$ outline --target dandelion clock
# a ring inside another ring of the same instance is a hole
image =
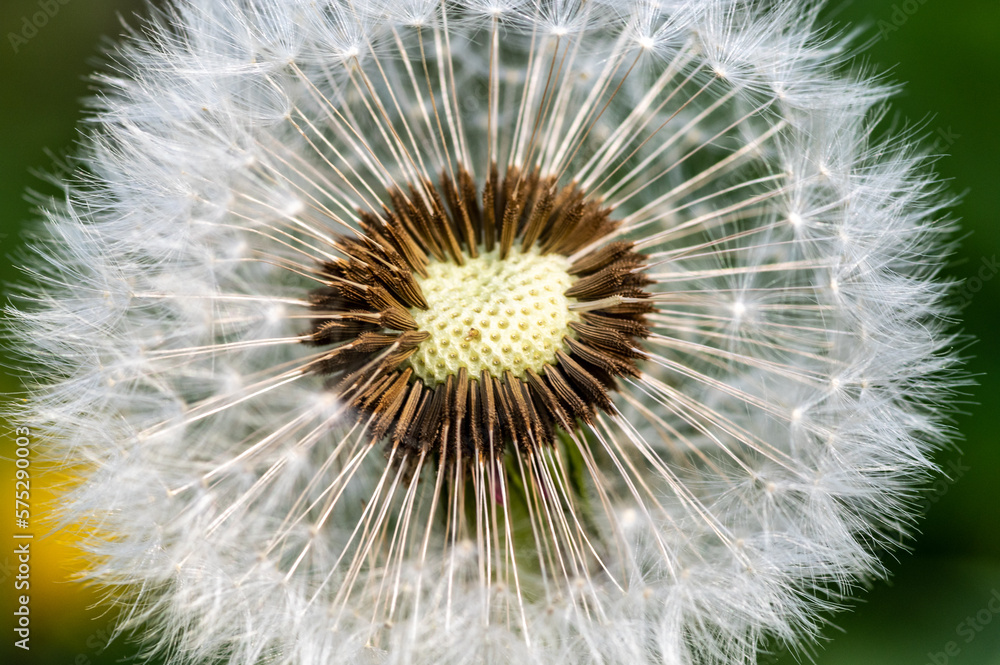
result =
[[[815,3],[711,0],[174,0],[113,48],[64,199],[53,202],[28,267],[34,282],[10,311],[15,345],[33,368],[29,399],[12,416],[42,426],[53,457],[83,472],[63,498],[64,519],[87,525],[88,576],[122,606],[125,627],[140,628],[151,651],[176,664],[751,664],[766,650],[810,647],[825,619],[867,582],[885,574],[878,557],[907,541],[931,453],[950,437],[941,405],[956,385],[946,283],[938,279],[951,231],[936,184],[912,138],[876,134],[891,87],[847,71],[845,39],[816,27]]]

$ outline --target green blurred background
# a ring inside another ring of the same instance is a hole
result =
[[[1000,572],[1000,447],[996,442],[1000,420],[1000,349],[993,345],[1000,320],[1000,225],[996,222],[1000,204],[1000,2],[996,0],[859,0],[826,8],[829,21],[865,27],[873,43],[862,58],[907,85],[894,104],[895,119],[925,126],[931,143],[946,156],[938,166],[943,177],[953,181],[952,190],[966,195],[954,213],[962,218],[965,240],[947,272],[968,282],[959,297],[965,304],[964,327],[979,340],[972,348],[969,368],[979,380],[956,424],[964,438],[959,449],[942,452],[938,460],[952,478],[938,482],[927,494],[927,513],[912,553],[901,553],[888,562],[894,574],[890,582],[877,584],[852,611],[835,616],[825,633],[830,641],[810,656],[820,665],[1000,665]],[[31,225],[32,210],[24,195],[29,188],[50,191],[36,173],[51,170],[53,158],[73,150],[81,98],[88,94],[87,76],[95,67],[100,37],[115,37],[123,31],[120,19],[142,8],[135,0],[2,0],[0,18],[0,285],[16,279],[16,256]],[[35,541],[32,563],[32,632],[30,653],[13,648],[13,550],[11,510],[4,509],[0,521],[0,661],[21,665],[104,665],[137,661],[137,647],[124,638],[109,640],[113,618],[98,603],[97,593],[71,581],[75,554],[70,537],[60,533]],[[0,459],[3,506],[12,502],[12,441],[4,439]],[[34,515],[45,510],[46,489],[36,474],[32,497]],[[0,391],[6,394],[18,390],[17,371],[0,369]],[[34,31],[25,26],[45,5],[53,15]],[[794,654],[777,654],[766,661],[784,665],[797,662]]]

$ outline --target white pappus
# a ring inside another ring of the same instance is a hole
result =
[[[33,366],[28,400],[9,415],[44,425],[53,457],[83,471],[62,502],[65,520],[88,525],[89,578],[105,587],[168,662],[252,664],[665,663],[671,665],[755,663],[764,648],[809,649],[829,612],[842,607],[860,584],[884,574],[878,555],[905,542],[932,452],[952,436],[943,406],[959,383],[942,270],[952,229],[939,188],[913,136],[878,138],[890,85],[846,73],[847,39],[817,28],[818,3],[717,0],[175,0],[118,44],[104,73],[66,199],[47,206],[44,236],[28,263],[33,282],[9,310],[14,347]]]

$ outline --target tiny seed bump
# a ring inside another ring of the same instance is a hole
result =
[[[534,309],[539,310],[541,310],[543,307],[542,303],[539,302],[535,302],[533,305]]]
[[[530,325],[527,321],[522,320],[518,322],[518,326],[521,330],[525,331],[529,329]]]
[[[509,326],[509,322],[506,320],[502,320],[498,322],[498,327],[502,328],[500,329],[505,329]]]
[[[510,339],[515,342],[520,340],[520,334],[519,334],[515,332],[510,335]]]
[[[528,293],[532,296],[538,296],[539,294],[538,290],[536,289],[531,289]]]
[[[515,314],[515,310],[510,308],[509,308],[505,310],[506,315],[508,316],[512,316]]]
[[[522,307],[520,311],[521,313],[522,314],[526,316],[530,314],[530,312],[528,308],[526,307]]]

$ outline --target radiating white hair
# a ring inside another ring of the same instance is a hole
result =
[[[151,643],[174,663],[329,665],[340,663],[754,663],[763,644],[806,645],[861,581],[884,574],[877,555],[907,536],[920,482],[933,468],[928,455],[951,436],[941,407],[957,384],[941,266],[949,248],[942,196],[913,137],[874,138],[891,85],[842,74],[846,40],[815,29],[816,3],[716,0],[177,0],[118,45],[104,74],[77,172],[47,211],[46,235],[29,265],[35,279],[13,314],[16,344],[33,368],[30,400],[12,416],[44,427],[55,457],[87,471],[64,500],[65,518],[90,524],[91,579],[115,589],[130,625],[148,625]],[[650,334],[641,344],[641,375],[618,380],[611,408],[531,454],[512,446],[502,460],[472,460],[464,477],[430,457],[409,480],[313,367],[330,352],[304,344],[318,263],[335,260],[334,235],[358,235],[360,211],[383,212],[389,189],[466,166],[481,187],[492,162],[557,177],[613,209],[621,237],[649,256]]]

